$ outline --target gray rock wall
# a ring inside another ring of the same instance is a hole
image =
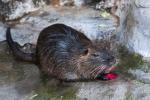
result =
[[[0,20],[4,21],[5,22],[7,20],[14,20],[21,17],[30,12],[37,10],[37,8],[35,6],[33,1],[31,0],[5,0],[7,1],[3,0],[0,0]]]
[[[98,36],[106,34],[111,34],[113,33],[115,29],[114,25],[115,23],[110,19],[112,18],[104,18],[100,16],[100,12],[101,11],[93,9],[91,6],[87,6],[83,5],[88,3],[92,0],[72,0],[73,1],[75,5],[69,5],[71,0],[54,0],[53,2],[50,2],[50,5],[45,5],[41,0],[37,0],[41,2],[36,7],[37,2],[30,2],[33,0],[26,0],[21,2],[19,1],[15,1],[17,2],[16,4],[19,2],[20,5],[16,5],[16,9],[15,9],[9,14],[8,15],[8,19],[10,20],[6,20],[6,21],[5,24],[0,23],[0,30],[1,32],[0,37],[0,41],[6,40],[5,39],[5,35],[6,27],[8,23],[10,27],[11,25],[12,31],[12,35],[13,39],[22,44],[29,42],[32,43],[36,43],[36,41],[40,31],[44,28],[52,24],[57,23],[63,23],[72,27],[80,31],[81,31],[91,39],[93,39],[97,37]],[[63,5],[56,5],[64,2],[65,4]],[[47,0],[43,0],[47,2],[49,1]],[[27,14],[26,15],[26,16],[23,15]]]
[[[138,53],[147,58],[150,57],[150,47],[149,43],[150,37],[150,33],[149,25],[150,23],[149,19],[150,13],[149,14],[150,6],[150,2],[146,0],[110,0],[111,2],[118,1],[120,1],[117,3],[118,9],[116,13],[120,18],[120,24],[117,30],[117,34],[121,42],[126,45],[129,49]],[[41,9],[50,9],[46,7],[45,8],[45,4],[50,4],[55,7],[62,6],[71,6],[70,8],[74,7],[72,6],[76,6],[79,8],[85,4],[88,3],[92,2],[92,0],[46,0],[0,0],[0,20],[4,21],[7,20],[15,20],[19,18],[21,18],[25,15],[31,12],[36,12],[40,13]],[[73,15],[75,19],[76,14],[72,15],[68,15],[70,16],[69,18],[73,20]],[[93,15],[88,15],[85,17],[91,17],[95,15]],[[60,14],[56,14],[55,12],[54,17],[56,17]],[[86,28],[82,30],[85,30],[92,31],[88,29],[90,28]],[[80,15],[84,16],[87,13],[85,12],[85,14],[83,13]],[[94,25],[94,22],[90,22],[89,24],[93,23]],[[63,15],[61,14],[62,16],[60,16],[63,21],[62,17]],[[68,16],[67,13],[65,16],[69,17]],[[46,22],[45,24],[50,24]],[[82,10],[80,9],[75,9],[78,10]],[[65,11],[69,13],[67,10]],[[77,12],[75,13],[79,13],[81,12]],[[85,19],[83,18],[79,17],[82,19]],[[72,23],[76,24],[75,22]],[[97,17],[97,16],[98,15],[94,16]],[[97,31],[97,30],[98,29],[94,30]],[[4,31],[3,29],[2,33]],[[93,33],[96,34],[98,33]]]
[[[22,17],[27,14],[31,12],[39,10],[39,9],[45,7],[43,6],[48,5],[50,4],[54,6],[54,7],[63,6],[74,6],[72,5],[80,7],[81,6],[91,2],[93,0],[0,0],[0,20],[4,21],[7,20],[15,20]]]
[[[140,54],[146,58],[149,58],[150,56],[150,27],[149,29],[150,23],[150,2],[148,0],[122,0],[122,2],[124,1],[124,5],[123,3],[120,7],[120,15],[119,15],[121,19],[120,26],[118,29],[118,35],[119,37],[121,42],[126,45],[129,49],[136,52]]]

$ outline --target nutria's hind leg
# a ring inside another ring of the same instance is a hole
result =
[[[34,44],[29,43],[25,43],[22,47],[21,45],[22,52],[23,51],[27,53],[35,53],[36,49],[36,45]]]
[[[27,43],[25,43],[22,47],[19,43],[15,42],[14,43],[17,47],[18,48],[22,50],[23,52],[28,53],[35,53],[36,49],[36,45],[35,44]]]

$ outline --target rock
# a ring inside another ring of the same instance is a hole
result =
[[[32,12],[38,9],[39,8],[36,8],[33,2],[31,1],[33,0],[25,0],[27,1],[19,0],[21,1],[15,0],[10,0],[2,1],[0,0],[0,8],[1,12],[0,13],[0,17],[2,17],[1,20],[4,21],[9,20],[13,20],[23,17],[24,15],[30,13],[28,12]]]
[[[75,6],[80,7],[89,3],[93,1],[91,0],[60,0],[60,5],[62,6],[66,6],[70,5],[71,6]]]
[[[112,83],[104,82],[105,83],[99,82],[96,82],[92,83],[82,83],[80,88],[79,89],[77,93],[78,98],[83,98],[80,100],[88,99],[86,100],[91,100],[91,99],[95,100],[99,100],[101,97],[101,100],[125,100],[126,96],[125,94],[127,93],[128,89],[128,85],[125,81],[122,85],[122,82],[113,82],[115,83],[111,82]]]
[[[144,83],[149,84],[150,84],[150,70],[148,69],[145,71],[144,71],[141,69],[137,69],[135,70],[129,70],[129,74],[130,73],[138,80]]]
[[[110,19],[101,18],[99,15],[99,11],[97,11],[91,8],[85,8],[87,7],[81,8],[54,8],[51,6],[47,7],[47,8],[39,10],[39,11],[36,15],[29,15],[25,17],[20,20],[20,24],[15,24],[10,25],[13,26],[11,30],[12,36],[14,40],[19,42],[22,45],[26,43],[32,43],[36,44],[37,39],[40,31],[44,28],[55,23],[63,23],[72,27],[84,33],[91,39],[94,39],[101,36],[101,35],[112,34],[113,34],[116,28],[112,20]],[[0,41],[6,40],[5,39],[5,35],[6,27],[1,22],[0,27],[1,33],[0,37]],[[102,27],[103,26],[105,27]]]
[[[149,35],[150,31],[149,27],[150,23],[149,19],[150,17],[150,12],[149,14],[150,6],[150,2],[149,2],[146,0],[137,0],[133,1],[123,0],[121,1],[125,3],[120,6],[120,13],[119,15],[121,19],[120,23],[121,23],[119,28],[118,29],[118,35],[120,39],[120,41],[124,44],[131,50],[140,54],[144,57],[146,58],[150,57],[150,44],[149,46],[150,37]]]
[[[75,7],[76,6],[78,6],[79,7],[87,4],[91,2],[93,0],[74,0]]]
[[[74,4],[74,0],[60,0],[60,5],[63,6],[73,6]]]
[[[81,87],[78,89],[77,96],[80,100],[85,100],[85,99],[89,100],[93,99],[95,100],[99,100],[101,97],[101,100],[149,100],[150,86],[149,84],[144,84],[137,81],[122,81],[119,79],[118,81],[108,82],[102,82],[82,83],[78,86]]]
[[[100,2],[96,4],[95,9],[99,9],[98,10],[110,8],[116,5],[113,5],[119,1],[117,0],[100,0]]]
[[[150,96],[149,93],[150,95],[150,84],[143,84],[137,81],[133,81],[133,86],[131,87],[132,89],[131,88],[132,92],[131,91],[132,95],[130,95],[130,100],[149,100]],[[129,100],[129,99],[128,98],[128,100]]]
[[[8,18],[8,20],[11,20],[19,18],[25,15],[26,14],[30,13],[28,12],[32,12],[38,9],[36,8],[35,7],[32,1],[33,0],[27,0],[24,2],[17,2],[16,0],[15,4],[14,8],[16,8],[12,11],[11,12],[11,13]],[[7,19],[6,18],[6,20],[7,20]]]
[[[38,10],[42,7],[48,5],[46,4],[51,4],[51,5],[59,7],[60,6],[76,6],[80,7],[87,4],[91,2],[91,0],[52,0],[54,1],[46,0],[7,0],[3,1],[5,0],[0,0],[0,11],[1,9],[0,16],[0,20],[6,22],[4,21],[12,20],[16,20],[21,18],[30,13]]]

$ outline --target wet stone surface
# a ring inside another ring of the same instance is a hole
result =
[[[7,46],[7,43],[5,41],[0,43],[0,100],[101,100],[149,100],[150,96],[150,84],[148,83],[144,83],[142,82],[136,78],[134,79],[124,74],[119,74],[119,78],[115,80],[109,81],[103,82],[105,81],[84,82],[63,83],[61,83],[55,79],[51,79],[45,76],[42,76],[38,68],[38,66],[26,62],[22,62],[14,59],[9,50]]]

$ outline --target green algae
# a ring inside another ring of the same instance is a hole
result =
[[[126,92],[125,96],[126,94],[125,98],[126,96],[125,100],[133,100],[133,97],[132,92],[128,90],[128,92]]]
[[[58,86],[47,86],[49,85],[43,86],[43,85],[37,90],[36,91],[37,96],[33,98],[35,99],[32,100],[76,100],[76,94],[75,96],[76,90],[72,87]]]
[[[51,78],[48,76],[44,74],[41,74],[41,84],[38,89],[35,90],[36,95],[38,95],[32,100],[75,100],[77,99],[76,94],[77,89],[72,86],[70,86],[70,83],[65,83],[65,86],[62,81],[61,83],[59,80]]]
[[[117,57],[119,60],[117,64],[116,63],[117,68],[114,72],[121,75],[126,76],[123,78],[127,79],[125,78],[130,79],[135,79],[135,77],[133,76],[134,75],[130,73],[129,70],[133,70],[142,68],[142,67],[145,63],[145,62],[142,57],[142,56],[134,52],[129,51],[128,48],[124,47],[126,46],[119,45],[117,49]]]
[[[125,47],[124,46],[120,46],[119,48],[118,46],[118,55],[119,61],[118,66],[119,66],[125,70],[132,69],[136,69],[140,67],[140,66],[144,64],[144,62],[141,55],[137,54],[138,53],[131,52]]]

